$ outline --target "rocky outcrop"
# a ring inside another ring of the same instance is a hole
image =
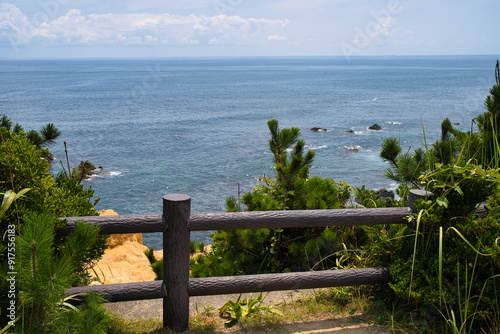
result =
[[[343,132],[348,133],[352,133],[350,134],[354,133],[354,130],[347,130]]]
[[[373,130],[381,130],[382,128],[377,124],[373,124],[372,126],[368,127],[368,129]]]
[[[142,244],[142,233],[136,233],[134,234],[119,234],[111,235],[108,239],[108,248],[105,252],[102,258],[88,273],[102,284],[110,284],[149,281],[154,280],[156,276],[152,269],[149,261],[143,252],[148,248]],[[112,210],[102,210],[99,215],[117,216],[118,214]],[[155,252],[155,256],[161,255],[161,252]]]
[[[371,193],[375,195],[375,199],[377,200],[381,199],[386,201],[387,205],[391,205],[391,200],[394,200],[395,196],[395,192],[391,190],[387,190],[386,188],[381,188],[378,190],[370,190]],[[361,205],[363,205],[362,201],[358,198],[356,196],[355,202]]]
[[[387,204],[390,204],[392,199],[393,201],[395,197],[395,192],[391,190],[390,191],[385,188],[382,188],[378,190],[373,192],[376,196],[377,199],[382,199],[386,200]]]
[[[144,253],[148,248],[140,243],[127,241],[122,244],[111,249],[107,249],[102,259],[98,262],[94,268],[95,273],[91,270],[91,276],[95,277],[103,284],[129,283],[134,282],[151,281],[155,280],[156,275],[153,271],[149,261]]]
[[[119,246],[123,244],[128,241],[131,242],[136,242],[142,245],[143,241],[141,233],[133,233],[129,234],[111,234],[107,241],[108,247],[111,249],[117,246]],[[108,209],[107,210],[103,210],[99,212],[100,217],[101,216],[118,216],[118,215],[114,210]]]
[[[319,132],[327,132],[327,129],[324,128],[314,127],[309,129],[312,131]]]

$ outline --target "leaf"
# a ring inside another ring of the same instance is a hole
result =
[[[452,188],[462,196],[464,195],[462,189],[461,190],[460,186],[456,185]]]
[[[436,198],[436,201],[438,205],[443,207],[448,208],[449,201],[443,196],[439,196],[441,197]]]
[[[434,185],[435,188],[444,188],[446,185],[446,183],[442,181],[436,181]]]
[[[225,322],[224,326],[227,328],[230,328],[234,326],[238,323],[238,320],[236,319],[232,319],[229,321]]]
[[[473,246],[462,234],[459,230],[454,227],[451,227],[447,230],[452,230],[459,235],[470,248],[479,255],[488,257],[490,256],[494,256],[495,254],[495,252],[494,252],[490,254],[482,253]],[[496,243],[498,239],[494,242]]]

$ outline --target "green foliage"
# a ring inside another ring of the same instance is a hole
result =
[[[54,177],[49,170],[50,166],[46,159],[49,150],[39,148],[27,139],[26,134],[17,127],[19,132],[10,131],[13,123],[5,116],[1,118],[0,139],[0,188],[0,192],[6,192],[10,191],[17,192],[24,188],[30,188],[29,192],[25,194],[25,201],[16,201],[15,210],[9,210],[0,219],[0,231],[5,231],[8,224],[15,224],[19,227],[24,216],[33,213],[43,214],[52,217],[56,229],[64,227],[66,221],[57,219],[57,217],[90,216],[98,215],[91,200],[94,194],[93,190],[85,188],[72,179],[68,179],[64,174],[60,173]],[[101,257],[106,247],[106,235],[98,236],[99,241],[92,250],[88,250],[88,255],[82,258],[78,272],[82,274],[95,260]],[[60,133],[54,126],[49,124],[40,130],[45,144],[54,140]],[[0,254],[4,254],[4,246],[3,243],[0,247]],[[56,244],[60,244],[60,240],[56,240]]]
[[[385,177],[398,182],[406,186],[412,185],[418,188],[418,178],[427,167],[427,157],[422,149],[417,149],[412,152],[414,153],[402,153],[402,149],[399,142],[396,138],[386,138],[382,144],[382,148],[380,155],[384,160],[390,163],[390,167],[386,169],[384,175]]]
[[[12,204],[15,200],[23,198],[25,193],[26,193],[31,189],[27,188],[23,189],[16,194],[16,193],[11,190],[6,191],[3,195],[3,199],[0,208],[0,218],[2,217]]]
[[[464,323],[475,330],[479,328],[492,325],[491,321],[499,318],[498,291],[500,261],[500,208],[499,175],[497,170],[483,170],[480,166],[466,165],[465,167],[451,166],[437,166],[436,171],[425,176],[422,180],[436,195],[416,204],[419,213],[418,217],[413,217],[409,226],[394,225],[365,227],[371,242],[365,245],[367,265],[389,267],[393,279],[389,285],[395,298],[405,301],[407,306],[412,306],[424,310],[426,305],[432,305],[440,312],[449,316],[448,321],[454,316],[459,328]],[[490,209],[484,216],[477,217],[476,205],[486,200]],[[392,295],[388,291],[384,290],[385,297]]]
[[[427,190],[433,193],[437,204],[442,209],[445,218],[458,217],[466,216],[474,212],[477,206],[485,201],[489,196],[498,191],[498,186],[500,182],[500,176],[497,170],[489,169],[485,170],[480,166],[467,162],[465,165],[461,166],[455,164],[451,165],[435,164],[434,170],[420,177],[421,183],[425,186]]]
[[[497,152],[498,152],[499,135],[500,115],[500,84],[496,84],[489,91],[490,95],[485,100],[484,105],[486,110],[487,111],[477,117],[477,122],[480,134],[482,145],[482,163],[496,168],[500,167],[500,163]]]
[[[199,242],[192,240],[190,240],[190,254],[192,255],[198,253],[204,252],[205,245],[203,242]]]
[[[56,139],[62,135],[61,131],[56,128],[53,123],[49,123],[44,126],[38,131],[34,130],[30,130],[26,132],[20,124],[17,124],[12,128],[13,122],[4,114],[0,120],[0,128],[7,132],[11,132],[26,138],[31,144],[35,146],[38,151],[44,146],[48,146],[55,143]]]
[[[156,275],[155,280],[163,280],[163,258],[159,260],[156,260],[154,253],[154,251],[152,247],[150,247],[144,252],[150,263],[152,267],[152,269],[155,274]]]
[[[76,332],[91,333],[87,331],[77,329],[94,327],[93,333],[105,333],[105,322],[108,318],[103,308],[99,306],[100,300],[96,296],[90,297],[87,303],[77,310],[65,303],[64,295],[67,288],[72,286],[79,282],[80,276],[78,271],[80,264],[86,258],[89,249],[93,249],[98,241],[99,227],[81,222],[76,222],[74,231],[60,244],[57,251],[55,245],[55,228],[54,221],[50,216],[28,214],[24,216],[20,232],[16,239],[16,269],[17,275],[19,307],[17,312],[21,317],[16,325],[16,329],[23,324],[25,333],[72,333]],[[2,280],[6,278],[6,272],[2,272]]]
[[[62,313],[59,318],[57,327],[58,333],[66,333],[70,334],[74,333],[83,334],[104,334],[109,332],[108,330],[112,323],[113,317],[106,309],[103,304],[107,301],[103,297],[95,293],[90,293],[86,295],[84,303],[76,308],[76,310],[70,309]]]
[[[498,83],[491,90],[485,102],[486,112],[476,118],[479,132],[461,132],[453,128],[448,118],[442,122],[441,138],[422,154],[426,162],[418,173],[408,172],[413,170],[414,162],[419,160],[415,153],[407,157],[402,155],[396,139],[387,140],[380,155],[391,164],[386,176],[407,185],[424,187],[434,195],[416,203],[418,215],[410,217],[408,226],[373,226],[365,229],[371,241],[365,247],[367,265],[390,267],[392,279],[390,284],[391,292],[383,289],[385,298],[392,295],[393,299],[403,301],[409,312],[419,313],[423,321],[436,321],[436,315],[445,317],[445,326],[455,333],[499,332],[500,314],[499,294],[500,272],[500,224],[500,181],[499,111],[500,89]],[[487,201],[487,213],[480,215],[476,212],[478,205]]]
[[[264,298],[261,292],[259,294],[255,299],[251,293],[248,299],[241,299],[243,294],[240,294],[235,302],[231,300],[227,301],[220,310],[220,316],[223,316],[225,312],[229,312],[229,320],[225,323],[225,327],[228,328],[235,326],[236,324],[244,322],[247,318],[253,315],[257,314],[261,312],[268,312],[277,314],[281,316],[285,316],[282,312],[276,309],[269,305],[262,305]]]
[[[226,212],[237,212],[241,211],[241,208],[236,197],[232,196],[229,197],[225,199],[225,204]]]
[[[191,276],[198,277],[308,270],[312,267],[323,268],[336,265],[338,252],[342,249],[342,245],[349,237],[342,228],[336,229],[334,233],[326,227],[315,228],[239,230],[219,231],[212,235],[213,245],[211,252],[207,255],[196,256],[192,261]],[[274,179],[270,177],[262,177],[252,191],[243,195],[241,201],[248,211],[301,210],[344,208],[350,197],[350,187],[344,183],[316,176],[309,177],[309,172],[314,156],[314,151],[304,152],[305,142],[299,139],[300,133],[299,128],[280,129],[277,121],[273,119],[268,122],[271,137],[268,142],[276,172]],[[231,212],[239,211],[236,198],[230,197],[226,201],[227,210]]]
[[[364,185],[359,188],[354,188],[356,198],[356,202],[362,205],[366,208],[378,208],[387,207],[402,206],[406,206],[406,201],[402,200],[397,201],[392,199],[380,198],[378,191],[373,191],[369,189]],[[407,197],[407,195],[403,197]]]
[[[149,262],[152,264],[157,261],[154,255],[154,250],[152,246],[145,251],[144,252]]]

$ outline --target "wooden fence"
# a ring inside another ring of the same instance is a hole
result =
[[[325,226],[349,226],[406,223],[405,217],[411,214],[411,207],[367,209],[309,210],[196,214],[190,214],[191,200],[189,196],[180,194],[171,194],[163,197],[163,215],[141,215],[78,217],[67,218],[69,226],[60,233],[67,234],[74,228],[74,221],[83,220],[101,226],[101,234],[142,233],[163,232],[163,263],[164,277],[163,281],[156,281],[70,288],[65,295],[73,295],[93,291],[100,293],[110,302],[163,298],[163,325],[177,331],[185,331],[189,324],[189,296],[197,296],[252,292],[275,291],[384,283],[390,280],[388,268],[371,268],[317,271],[291,273],[202,278],[189,278],[190,231],[232,230],[239,229],[314,227]],[[418,190],[410,194],[409,204],[425,195]]]

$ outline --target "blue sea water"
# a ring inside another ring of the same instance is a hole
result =
[[[462,130],[470,130],[472,118],[484,111],[483,103],[494,80],[494,68],[497,56],[454,56],[422,57],[356,57],[347,62],[343,57],[238,58],[201,58],[142,60],[0,60],[0,112],[29,129],[37,129],[51,121],[64,133],[56,144],[49,149],[65,163],[63,141],[67,142],[71,164],[89,160],[111,174],[95,177],[88,182],[100,199],[97,210],[112,208],[121,215],[161,213],[163,194],[184,193],[192,197],[192,213],[224,211],[224,198],[237,195],[238,183],[244,192],[250,191],[260,176],[274,174],[267,142],[269,135],[266,121],[272,118],[278,119],[281,127],[300,127],[308,148],[317,151],[311,174],[345,181],[354,186],[366,185],[372,189],[397,186],[382,175],[387,165],[378,156],[383,138],[399,137],[404,150],[422,146],[424,128],[427,142],[434,142],[440,134],[440,122],[447,117]],[[161,248],[160,235],[151,234],[144,237],[146,245]],[[192,234],[194,240],[209,241],[209,233]],[[382,131],[371,131],[366,128],[376,123],[382,127]],[[311,127],[327,128],[328,132],[312,132]],[[61,169],[59,162],[52,168],[56,172]]]

